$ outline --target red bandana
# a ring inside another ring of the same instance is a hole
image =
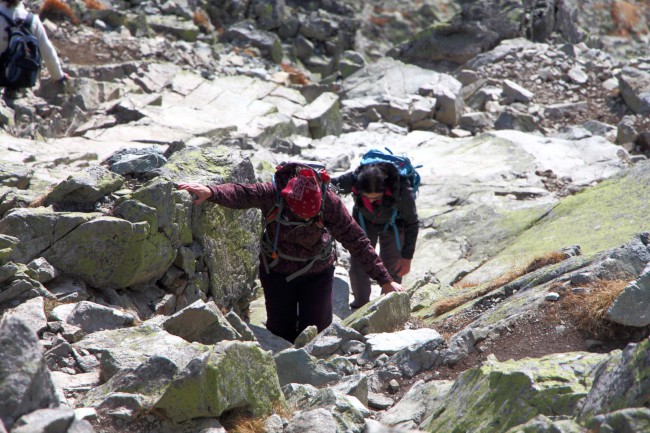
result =
[[[281,195],[285,198],[286,203],[291,211],[300,218],[309,219],[317,215],[320,210],[322,202],[321,190],[315,174],[311,169],[301,169],[297,176],[289,180],[286,187],[281,191]]]

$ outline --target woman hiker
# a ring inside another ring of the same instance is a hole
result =
[[[235,209],[259,208],[262,212],[265,227],[261,243],[259,276],[264,292],[267,317],[266,327],[271,332],[291,342],[308,326],[315,325],[320,332],[332,323],[333,315],[332,289],[334,280],[334,263],[337,257],[332,241],[337,240],[349,251],[362,269],[382,287],[382,294],[405,289],[393,280],[363,231],[350,215],[339,197],[328,189],[329,175],[323,170],[315,170],[308,165],[297,163],[288,163],[278,168],[272,182],[245,184],[229,183],[209,186],[195,183],[181,183],[178,188],[194,194],[193,204],[198,205],[207,200],[222,206]]]
[[[401,178],[395,166],[389,162],[379,162],[373,164],[361,165],[354,171],[332,179],[332,183],[342,194],[353,193],[354,203],[352,214],[355,221],[364,229],[374,248],[379,241],[379,253],[394,282],[401,283],[402,277],[410,271],[418,234],[419,224],[413,189],[407,179]],[[351,308],[358,308],[369,302],[371,291],[371,281],[365,267],[356,257],[352,256],[349,270],[350,284],[354,297]]]

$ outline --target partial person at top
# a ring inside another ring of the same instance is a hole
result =
[[[62,69],[60,60],[54,47],[48,37],[45,29],[38,15],[30,13],[25,7],[21,0],[0,0],[0,27],[5,30],[0,32],[0,63],[4,63],[3,58],[7,56],[8,52],[11,27],[23,23],[28,24],[29,29],[37,41],[42,59],[53,81],[62,82],[69,78],[69,77]],[[6,90],[16,90],[10,88],[5,85]]]
[[[379,255],[394,281],[398,283],[402,283],[402,277],[410,272],[412,259],[414,255],[419,227],[419,223],[415,200],[415,193],[412,186],[407,179],[401,177],[395,165],[389,162],[379,162],[373,164],[361,165],[353,171],[331,179],[333,184],[343,194],[352,193],[354,200],[352,216],[365,232],[374,248],[379,241]],[[350,284],[354,299],[350,305],[352,309],[361,307],[370,300],[371,290],[371,280],[355,256],[351,257],[349,274]]]

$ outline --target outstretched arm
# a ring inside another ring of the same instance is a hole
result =
[[[53,80],[60,81],[67,79],[69,77],[62,70],[60,60],[54,47],[47,36],[45,29],[38,15],[34,15],[31,27],[32,32],[38,40],[39,48],[41,52],[42,58]]]

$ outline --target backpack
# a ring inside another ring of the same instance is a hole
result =
[[[31,32],[30,28],[34,17],[30,12],[24,20],[20,19],[14,20],[0,11],[0,15],[6,20],[9,25],[6,30],[8,34],[8,44],[7,48],[0,56],[0,86],[13,89],[31,87],[35,85],[39,76],[42,60],[37,38]]]
[[[361,166],[383,162],[391,162],[397,169],[401,179],[406,179],[410,184],[415,194],[417,194],[421,181],[420,175],[416,169],[422,167],[422,165],[415,166],[411,163],[410,158],[406,156],[396,155],[389,149],[385,148],[386,152],[376,149],[372,149],[366,152],[361,158],[360,164]]]
[[[378,149],[372,149],[368,151],[361,157],[360,166],[381,163],[390,163],[394,165],[397,170],[401,182],[408,182],[412,188],[414,193],[417,194],[421,181],[420,174],[415,170],[423,165],[413,166],[409,157],[402,155],[394,155],[390,149],[385,148],[385,152]],[[384,233],[390,225],[393,229],[395,234],[397,250],[401,250],[401,243],[399,237],[399,233],[396,221],[398,217],[398,212],[396,203],[394,203],[390,221],[385,224],[383,231]],[[367,234],[364,218],[362,212],[359,212],[359,224],[366,234]]]
[[[288,260],[306,262],[306,266],[286,277],[287,282],[292,280],[308,271],[317,260],[324,260],[329,257],[334,246],[332,237],[330,235],[330,242],[318,253],[312,257],[306,258],[295,257],[284,254],[278,248],[279,233],[283,226],[291,228],[314,224],[324,229],[323,214],[330,178],[323,165],[312,163],[290,162],[279,165],[272,179],[275,190],[276,203],[263,219],[263,229],[260,243],[262,252],[261,256],[263,264],[267,273],[277,264],[280,258]],[[298,171],[304,168],[312,169],[319,181],[322,197],[321,208],[317,215],[308,221],[291,221],[285,218],[282,214],[285,205],[285,201],[280,192],[290,179],[295,176]],[[267,230],[268,225],[276,223],[275,235],[272,240]]]

